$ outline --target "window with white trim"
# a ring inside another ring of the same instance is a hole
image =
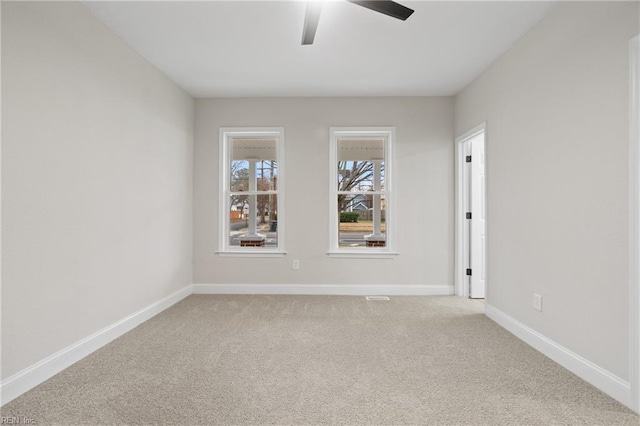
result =
[[[283,243],[284,228],[283,193],[283,166],[282,155],[284,143],[284,132],[282,128],[220,128],[220,169],[221,173],[220,204],[220,253],[254,254],[259,255],[284,254]]]
[[[331,128],[331,197],[330,201],[331,215],[331,246],[328,254],[353,256],[366,255],[383,255],[393,254],[393,230],[390,225],[392,216],[391,171],[391,161],[392,145],[396,129],[389,127],[354,127],[352,128]]]

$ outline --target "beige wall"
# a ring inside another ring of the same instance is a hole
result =
[[[562,3],[479,78],[455,98],[455,131],[458,135],[487,119],[488,303],[549,338],[625,380],[629,377],[628,193],[628,119],[629,89],[628,40],[639,32],[639,3]],[[541,314],[532,309],[533,292],[542,293],[544,310]]]
[[[453,98],[410,98],[315,98],[209,99],[196,101],[196,130],[194,192],[194,283],[247,284],[397,284],[453,285]],[[329,130],[330,126],[397,126],[395,151],[397,218],[397,248],[401,255],[394,259],[330,259],[326,254],[329,247]],[[219,129],[223,126],[283,126],[285,130],[286,188],[286,236],[285,247],[289,254],[283,258],[229,258],[216,255],[218,240],[218,165]],[[300,270],[291,270],[291,259],[300,259]]]
[[[140,57],[78,3],[2,2],[2,274],[2,375],[3,379],[191,283],[193,100]]]

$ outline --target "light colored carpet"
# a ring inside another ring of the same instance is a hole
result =
[[[522,342],[482,315],[483,303],[456,297],[391,297],[390,302],[367,301],[362,297],[326,296],[263,296],[193,295],[3,407],[2,416],[28,416],[43,424],[204,424],[296,424],[394,425],[411,424],[446,425],[639,425],[638,416]]]

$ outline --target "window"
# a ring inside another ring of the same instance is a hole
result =
[[[331,198],[330,202],[331,226],[331,242],[329,255],[361,257],[376,257],[394,254],[393,250],[392,227],[391,161],[392,145],[395,134],[395,128],[331,128]]]
[[[233,128],[221,128],[220,133],[220,167],[221,173],[220,228],[220,254],[283,255],[284,218],[282,192],[283,166],[282,157],[284,133],[282,128],[239,129]]]

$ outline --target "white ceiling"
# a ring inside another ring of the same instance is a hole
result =
[[[91,11],[139,53],[194,97],[309,96],[446,96],[455,94],[475,79],[552,8],[554,2],[483,2],[431,2],[399,1],[416,11],[407,21],[403,22],[344,1],[325,1],[314,44],[302,47],[301,42],[306,2],[298,1],[198,1],[84,2]]]

